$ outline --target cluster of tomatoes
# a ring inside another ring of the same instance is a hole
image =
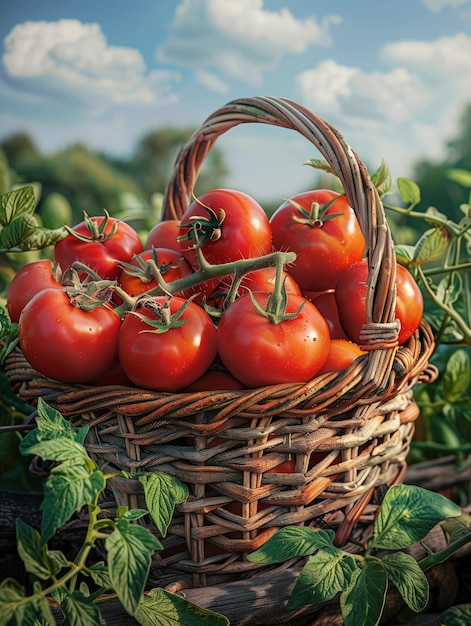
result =
[[[72,228],[64,239],[54,245],[53,260],[32,261],[19,270],[9,286],[7,309],[13,322],[17,322],[21,349],[30,365],[47,377],[69,383],[104,384],[116,383],[169,392],[196,390],[251,388],[274,384],[304,382],[323,372],[343,369],[364,353],[360,346],[360,331],[366,320],[366,282],[368,267],[365,257],[365,240],[354,213],[345,196],[330,190],[314,190],[301,193],[283,203],[269,219],[259,204],[244,192],[216,188],[194,200],[180,220],[161,221],[148,234],[145,243],[129,224],[111,217],[88,217]],[[397,316],[401,324],[399,342],[404,343],[419,326],[423,311],[422,294],[408,270],[398,266]],[[285,252],[295,253],[287,265],[279,259]]]

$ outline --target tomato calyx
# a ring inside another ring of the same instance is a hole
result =
[[[112,308],[111,302],[115,286],[115,281],[106,280],[92,281],[85,284],[81,283],[76,273],[73,273],[72,286],[65,289],[70,301],[71,305],[86,311],[92,311],[101,306]]]
[[[217,213],[211,208],[205,205],[197,198],[194,200],[207,212],[207,216],[190,216],[188,223],[181,223],[181,228],[188,228],[186,233],[177,237],[177,241],[191,240],[193,249],[197,249],[210,241],[215,241],[221,238],[222,234],[222,225],[226,217],[226,213],[223,208],[219,208]]]
[[[325,214],[328,210],[337,199],[338,198],[334,198],[324,206],[317,202],[312,202],[309,211],[307,210],[293,199],[287,200],[298,210],[302,217],[296,214],[293,214],[292,219],[300,224],[312,227],[322,227],[324,223],[332,219],[343,216],[339,213]]]
[[[279,289],[275,285],[275,290],[271,293],[268,294],[267,301],[265,307],[262,307],[258,301],[254,297],[253,292],[249,289],[249,295],[254,306],[258,313],[267,319],[272,324],[276,325],[294,319],[299,315],[305,304],[305,299],[294,313],[287,313],[286,310],[288,302],[288,295],[283,281]]]
[[[70,235],[81,241],[88,242],[103,242],[111,238],[116,234],[118,227],[118,222],[112,219],[110,215],[106,209],[103,209],[105,216],[99,223],[88,215],[84,210],[83,213],[83,220],[90,234],[88,235],[77,231],[65,224],[64,227]],[[112,221],[112,225],[111,229],[107,234],[106,229],[111,219]]]
[[[120,265],[128,275],[139,279],[145,284],[150,283],[158,278],[163,276],[176,266],[171,262],[166,263],[162,262],[159,266],[159,260],[157,252],[155,248],[152,248],[152,258],[146,260],[138,255],[134,255],[133,260],[136,260],[137,265],[125,262],[121,262]]]
[[[170,308],[170,303],[171,297],[167,298],[164,304],[155,300],[153,297],[143,296],[138,300],[134,309],[128,313],[134,315],[143,321],[149,327],[139,332],[148,332],[157,334],[161,334],[166,332],[173,328],[178,328],[190,320],[181,318],[183,314],[194,298],[187,299],[179,309],[172,314]],[[150,312],[152,317],[149,317],[138,312],[139,308],[143,308]]]

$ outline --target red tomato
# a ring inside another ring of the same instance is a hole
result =
[[[65,289],[50,288],[42,291],[32,298],[22,311],[19,322],[19,336],[21,349],[25,357],[32,367],[45,376],[60,381],[72,383],[88,382],[101,377],[116,364],[118,354],[117,349],[118,334],[121,322],[112,309],[100,305],[90,312],[73,305]]]
[[[251,258],[271,253],[272,241],[272,234],[268,218],[260,205],[252,198],[243,192],[227,189],[215,189],[204,194],[197,200],[193,201],[182,217],[180,224],[180,243],[184,255],[193,267],[198,267],[197,255],[195,249],[196,240],[200,241],[202,250],[205,258],[210,264],[220,264],[244,258]]]
[[[76,261],[80,261],[94,271],[103,279],[115,280],[121,272],[120,261],[129,262],[133,256],[143,251],[142,243],[137,232],[128,224],[120,220],[107,216],[105,217],[87,217],[85,221],[75,226],[72,230],[75,234],[70,234],[64,239],[56,243],[54,247],[54,259],[64,271]]]
[[[344,339],[331,339],[328,356],[326,361],[319,372],[319,374],[346,369],[358,357],[367,353],[356,344]]]
[[[295,252],[297,257],[293,264],[289,266],[288,271],[295,279],[304,291],[322,291],[334,288],[339,277],[350,265],[363,257],[365,250],[365,240],[353,210],[349,205],[346,197],[331,190],[314,190],[298,194],[285,202],[275,211],[270,220],[273,233],[274,249]]]
[[[361,345],[360,332],[366,321],[366,283],[368,276],[368,260],[363,259],[350,267],[339,280],[335,291],[335,295],[338,307],[340,321],[350,340]],[[409,271],[403,265],[397,265],[397,283],[396,316],[401,325],[398,341],[400,345],[406,342],[419,326],[423,315],[423,299],[421,291]]]
[[[179,229],[180,221],[176,219],[170,219],[158,223],[153,226],[149,232],[145,244],[145,249],[151,249],[152,247],[159,248],[167,248],[175,250],[181,254],[181,247],[179,241],[176,240],[180,233]]]
[[[347,339],[347,336],[341,325],[339,317],[338,309],[335,297],[335,292],[333,291],[327,291],[320,294],[316,294],[311,300],[323,315],[329,326],[330,334],[332,339]],[[309,300],[311,298],[304,294]]]
[[[47,288],[53,288],[62,289],[63,287],[59,280],[52,263],[48,260],[39,260],[27,264],[21,267],[14,276],[9,285],[8,289],[6,305],[11,321],[15,323],[19,321],[20,315],[23,309],[34,295]]]
[[[207,370],[201,377],[184,389],[185,392],[217,390],[237,390],[244,389],[244,387],[239,381],[226,371],[220,370]]]
[[[128,313],[122,324],[118,341],[119,357],[126,374],[136,386],[163,391],[180,391],[203,375],[215,358],[217,348],[216,329],[209,315],[200,307],[193,302],[177,297],[156,296],[148,306],[143,303],[133,312]],[[155,305],[183,323],[174,327],[169,326],[167,330],[154,329],[148,322],[141,319],[139,314],[151,322],[158,319]]]
[[[292,383],[308,381],[315,376],[326,360],[329,348],[330,335],[327,323],[314,305],[300,296],[288,293],[286,313],[294,313],[303,305],[297,316],[292,319],[275,324],[257,311],[249,294],[239,297],[223,314],[218,325],[218,348],[220,357],[225,367],[239,380],[248,387],[258,387],[280,383]],[[266,292],[254,292],[253,297],[264,309],[270,294]]]
[[[150,250],[146,250],[134,256],[128,264],[134,268],[124,267],[118,279],[118,283],[130,296],[136,296],[146,292],[158,286],[158,282],[153,276],[151,269],[147,266],[146,261],[154,259],[166,283],[170,283],[192,273],[192,268],[182,255],[182,253],[171,249],[161,248],[155,248]]]
[[[288,460],[264,472],[265,474],[282,473],[294,473],[295,469],[295,461],[293,460]]]

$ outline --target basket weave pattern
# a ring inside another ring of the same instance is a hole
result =
[[[261,566],[247,561],[245,555],[262,545],[279,528],[296,523],[336,529],[336,542],[344,545],[354,528],[373,521],[385,487],[402,480],[418,410],[413,398],[413,386],[434,376],[428,361],[433,348],[433,335],[425,322],[404,346],[397,346],[398,324],[395,319],[395,260],[393,244],[382,205],[364,164],[336,130],[299,104],[285,99],[260,97],[233,101],[212,114],[194,134],[179,155],[165,197],[164,218],[179,218],[187,208],[201,165],[219,135],[240,124],[254,122],[283,127],[298,132],[319,150],[341,181],[366,238],[369,275],[367,286],[367,321],[361,337],[369,352],[344,371],[324,374],[304,384],[283,384],[252,390],[164,393],[119,386],[97,387],[59,383],[43,377],[29,367],[19,349],[10,354],[5,364],[6,374],[23,399],[33,404],[40,396],[77,425],[90,425],[87,448],[102,468],[124,469],[131,473],[156,470],[172,474],[187,484],[191,495],[177,510],[164,541],[166,550],[156,556],[159,572],[189,575],[195,585],[209,584],[219,576],[237,576],[255,571]],[[140,482],[114,479],[114,492],[118,505],[143,506]],[[278,466],[290,461],[290,473]]]

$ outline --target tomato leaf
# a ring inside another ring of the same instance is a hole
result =
[[[471,365],[468,353],[462,349],[456,349],[450,356],[446,364],[440,383],[440,390],[444,400],[450,403],[455,403],[468,396],[468,390],[471,383]]]
[[[87,570],[95,584],[104,589],[112,589],[112,583],[109,575],[108,568],[105,562],[101,561],[91,565]]]
[[[377,626],[382,613],[385,601],[387,589],[387,572],[380,562],[372,562],[370,561],[365,563],[365,567],[355,569],[352,573],[346,589],[341,593],[340,600],[340,607],[345,626]]]
[[[440,494],[412,485],[397,484],[389,488],[384,499],[374,526],[374,532],[369,544],[369,548],[381,548],[395,550],[406,548],[423,539],[434,526],[448,517],[458,517],[461,513],[460,507]]]
[[[397,180],[398,189],[400,193],[402,200],[411,208],[419,203],[421,199],[421,194],[419,186],[413,181],[405,178],[399,177]]]
[[[25,603],[25,592],[24,588],[11,578],[7,578],[0,583],[0,612],[2,623],[14,626],[37,626],[37,624],[51,626],[55,626],[56,622],[52,614],[48,599],[38,594],[29,598]]]
[[[315,531],[307,527],[293,526],[288,526],[279,530],[261,547],[247,556],[249,561],[257,563],[271,563],[282,562],[298,556],[305,556],[313,554],[316,550],[331,547],[333,547],[334,532],[331,530],[324,530]]]
[[[61,603],[60,606],[65,618],[66,623],[71,626],[94,626],[102,622],[99,608],[94,602],[79,591],[75,591],[71,594],[66,594]]]
[[[415,559],[402,551],[385,555],[382,559],[382,563],[387,572],[390,579],[396,587],[406,603],[414,612],[421,612],[426,608],[429,598],[429,586],[428,581],[424,573]]]
[[[48,551],[47,547],[41,544],[41,538],[38,532],[20,519],[16,520],[16,533],[18,553],[24,564],[26,571],[41,579],[45,580],[58,573],[68,563],[62,552],[58,551]]]
[[[309,604],[318,604],[331,600],[348,585],[350,579],[356,568],[354,560],[343,552],[334,547],[326,550],[320,550],[313,556],[309,557],[298,578],[287,605],[290,610]]]
[[[42,543],[46,543],[60,527],[68,521],[72,515],[86,505],[92,502],[105,487],[106,481],[100,470],[91,469],[86,459],[73,458],[70,462],[64,462],[52,469],[44,487],[44,497],[41,507],[42,514],[41,529]]]
[[[407,267],[413,260],[415,251],[415,247],[410,245],[400,244],[395,246],[395,252],[397,261],[403,265]]]
[[[443,625],[450,626],[468,626],[471,622],[471,604],[462,604],[451,607],[439,615],[439,623]]]
[[[142,626],[192,626],[196,624],[207,626],[229,626],[229,620],[224,616],[199,606],[195,605],[179,595],[170,592],[164,589],[154,588],[149,593],[144,595],[138,606],[135,617]]]
[[[327,161],[320,159],[312,159],[308,160],[303,163],[304,165],[308,165],[316,169],[322,170],[326,172],[330,173],[336,176],[336,174],[332,167]]]
[[[449,245],[450,240],[450,236],[447,230],[442,227],[435,227],[425,232],[421,237],[420,237],[415,246],[413,261],[417,264],[428,262],[440,258]]]
[[[371,175],[371,180],[376,188],[378,193],[381,198],[393,190],[395,186],[394,184],[394,180],[388,167],[384,159],[381,164],[377,170]]]
[[[118,518],[116,522],[115,529],[106,540],[106,547],[108,554],[108,571],[113,587],[125,609],[130,615],[134,615],[141,600],[149,571],[153,552],[163,547],[147,528],[133,523],[125,518]]]
[[[33,185],[29,185],[7,192],[0,197],[0,224],[3,226],[7,226],[15,219],[21,216],[31,216],[34,212],[37,202],[35,191]]]
[[[9,250],[21,247],[22,243],[36,231],[37,227],[37,223],[34,217],[28,216],[19,216],[13,220],[6,226],[1,229],[0,234],[0,240],[4,249]]]
[[[173,516],[175,505],[183,502],[187,499],[189,494],[187,486],[174,477],[170,475],[160,472],[154,472],[150,473],[142,473],[137,476],[144,489],[145,500],[151,516],[163,538],[165,537],[169,525]]]

